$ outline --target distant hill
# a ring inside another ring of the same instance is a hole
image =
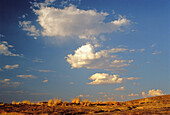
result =
[[[129,103],[129,102],[133,103],[142,102],[146,101],[154,103],[155,101],[155,103],[159,102],[165,104],[170,104],[170,95],[163,95],[159,96],[151,97],[139,99],[127,101],[124,103]]]

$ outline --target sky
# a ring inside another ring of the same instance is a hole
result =
[[[29,100],[33,102],[44,101],[57,97],[65,101],[70,101],[77,96],[83,100],[87,99],[91,101],[109,101],[113,100],[120,101],[124,101],[159,95],[170,94],[170,77],[169,68],[170,62],[169,58],[170,54],[170,43],[169,39],[170,35],[170,16],[169,9],[170,1],[166,0],[93,0],[5,0],[1,0],[0,3],[0,86],[0,101],[8,103],[14,100],[17,101]]]

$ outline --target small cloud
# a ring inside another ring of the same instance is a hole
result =
[[[10,81],[10,79],[3,79],[5,80],[1,80],[0,82],[3,83]]]
[[[122,91],[126,89],[123,87],[118,87],[120,88],[115,88],[116,91]]]
[[[72,85],[75,83],[73,82],[68,83]]]
[[[17,77],[24,78],[25,79],[32,78],[36,78],[36,76],[30,75],[17,75]]]
[[[154,51],[152,54],[155,55],[163,53],[160,51]]]
[[[130,49],[130,52],[134,52],[136,50],[134,49]]]
[[[132,94],[128,94],[127,96],[132,97],[138,97],[140,95],[138,94],[130,93]]]
[[[0,42],[0,55],[3,54],[1,55],[10,56],[22,56],[22,55],[11,53],[13,52],[9,51],[9,48],[14,47],[11,45],[7,45],[9,44],[5,41],[1,41],[3,42]]]
[[[29,93],[29,95],[50,95],[52,93]]]
[[[125,98],[125,96],[124,95],[120,95],[120,97],[123,101]]]
[[[80,94],[78,97],[82,97],[84,96]]]
[[[127,80],[137,80],[141,78],[138,77],[131,77],[127,78]]]
[[[37,70],[40,72],[55,72],[57,71],[47,70]]]
[[[144,49],[139,49],[139,52],[144,52],[146,50]]]
[[[9,82],[12,80],[8,79],[4,79],[0,81],[0,87],[16,87],[20,85],[22,83],[18,82]]]
[[[41,81],[45,83],[49,81],[47,80],[43,80],[44,81]]]
[[[6,93],[13,94],[23,94],[27,92],[22,91],[6,91]]]
[[[4,69],[9,69],[7,70],[11,69],[14,69],[19,67],[19,65],[17,64],[13,65],[6,65],[5,64]]]
[[[155,43],[151,45],[151,47],[155,47],[156,45],[156,43]]]
[[[142,92],[142,95],[145,99],[147,96],[148,95],[144,92]]]
[[[40,63],[44,62],[43,59],[36,58],[32,61],[35,62]]]
[[[39,31],[38,28],[37,30],[35,26],[31,24],[33,22],[29,21],[21,21],[23,22],[19,21],[19,26],[22,27],[23,30],[28,32],[27,35],[32,36],[39,36],[40,34],[39,35]]]
[[[107,93],[104,92],[99,92],[97,93],[103,95]]]

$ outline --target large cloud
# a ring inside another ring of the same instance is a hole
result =
[[[94,48],[91,44],[87,43],[87,44],[82,46],[77,49],[73,55],[71,54],[67,55],[67,57],[66,58],[68,63],[71,64],[72,68],[80,68],[85,67],[89,69],[97,69],[114,70],[121,70],[120,68],[127,66],[129,66],[132,61],[133,63],[133,60],[125,60],[115,59],[118,57],[115,55],[111,55],[111,54],[120,52],[124,52],[128,50],[129,49],[121,48],[114,48],[107,50],[101,50],[97,52],[95,52]]]
[[[130,24],[130,20],[128,20],[120,15],[119,19],[108,22],[104,22],[105,18],[105,17],[109,15],[110,14],[102,12],[98,12],[95,10],[84,10],[76,8],[74,5],[70,5],[69,7],[64,7],[66,8],[62,9],[51,7],[42,7],[39,9],[34,11],[38,16],[38,20],[37,20],[43,29],[42,35],[45,36],[58,36],[62,37],[73,36],[77,36],[80,38],[84,39],[91,38],[91,36],[96,36],[100,34],[101,33],[109,33],[120,30],[121,26],[125,26]]]
[[[19,54],[15,54],[10,51],[9,52],[9,48],[13,47],[13,46],[8,44],[8,42],[4,41],[1,42],[0,40],[0,55],[11,56],[21,56]]]
[[[87,84],[95,85],[108,84],[119,84],[123,82],[123,81],[130,80],[127,78],[120,77],[120,75],[110,75],[106,73],[96,73],[92,75],[89,79],[94,81],[91,82]]]

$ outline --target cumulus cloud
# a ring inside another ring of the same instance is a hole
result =
[[[91,82],[87,84],[95,85],[108,84],[119,84],[123,82],[123,81],[127,81],[129,79],[127,78],[120,77],[120,75],[110,75],[106,73],[97,73],[93,74],[90,78],[89,76],[89,79],[94,81]]]
[[[120,52],[124,52],[128,50],[129,49],[121,48],[114,48],[107,50],[101,50],[97,52],[95,52],[94,48],[95,47],[88,43],[85,45],[83,45],[76,50],[75,49],[73,56],[72,54],[68,54],[66,58],[68,63],[71,64],[72,68],[79,68],[86,67],[88,69],[97,69],[114,70],[122,70],[119,68],[128,66],[134,61],[132,60],[124,60],[116,59],[117,57],[117,55],[111,55],[111,54]]]
[[[36,78],[36,76],[30,75],[17,75],[17,77],[24,78],[25,79],[32,78]]]
[[[122,26],[123,27],[130,24],[130,20],[127,19],[121,16],[116,20],[113,20],[109,22],[106,23],[104,22],[105,18],[110,14],[103,12],[98,12],[95,10],[84,10],[76,8],[76,6],[72,5],[68,6],[70,7],[64,7],[64,9],[62,9],[51,7],[42,7],[38,9],[34,10],[35,14],[39,17],[38,18],[37,20],[43,29],[42,34],[44,36],[51,36],[70,37],[76,36],[79,37],[81,39],[89,39],[93,36],[96,36],[102,33],[111,33],[120,30]]]
[[[28,32],[27,35],[32,36],[39,36],[39,31],[38,28],[37,30],[35,26],[31,24],[31,21],[21,21],[23,22],[19,21],[19,26],[22,27],[23,30]],[[35,39],[36,39],[36,38],[35,37]]]
[[[151,90],[149,90],[148,93],[142,92],[142,95],[144,98],[148,96],[156,96],[165,95],[162,90],[158,89],[157,90],[153,89]]]
[[[9,69],[7,70],[11,69],[14,69],[19,67],[19,65],[17,64],[13,65],[6,65],[5,64],[4,69]]]
[[[4,79],[0,81],[0,87],[16,87],[20,85],[22,83],[18,82],[11,82],[11,80],[9,79]]]
[[[125,87],[118,87],[120,88],[115,88],[116,91],[121,91],[125,90]]]
[[[44,81],[41,81],[45,83],[49,81],[47,80],[43,80]]]
[[[155,96],[164,95],[162,90],[156,89],[158,90],[153,89],[148,91],[148,96]]]
[[[130,97],[136,97],[140,95],[138,94],[136,94],[132,93],[127,95]]]
[[[3,42],[0,42],[0,55],[11,56],[21,56],[19,54],[15,54],[10,51],[9,52],[9,48],[13,47],[14,46],[7,44],[9,43],[5,41],[1,41]]]

